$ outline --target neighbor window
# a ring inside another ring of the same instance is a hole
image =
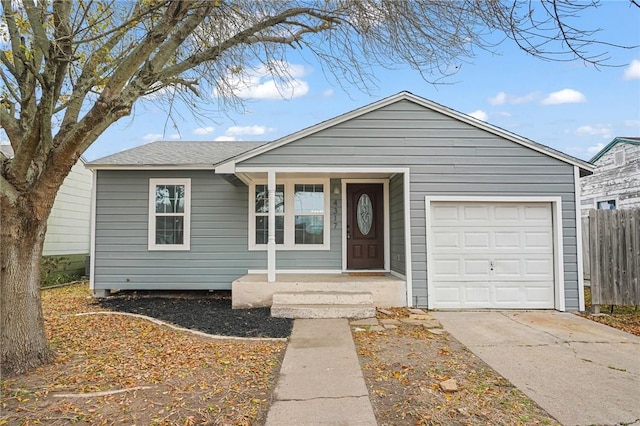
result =
[[[329,197],[328,190],[330,182],[326,179],[313,180],[290,179],[276,183],[275,206],[275,233],[277,249],[307,250],[312,249],[329,249],[328,242],[328,220]],[[267,185],[263,183],[258,183],[250,187],[249,247],[253,250],[265,250],[268,242],[268,220],[269,206]]]
[[[614,200],[607,200],[597,201],[597,209],[602,210],[616,210],[616,200],[612,199]]]
[[[190,179],[150,179],[149,190],[149,250],[190,250]]]

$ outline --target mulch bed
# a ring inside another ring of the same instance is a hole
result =
[[[209,334],[225,336],[282,338],[290,336],[294,320],[270,317],[270,308],[232,309],[230,296],[224,295],[216,295],[210,296],[195,292],[177,295],[173,294],[169,297],[164,297],[153,294],[128,294],[99,299],[95,302],[103,309],[146,315],[185,328],[201,331]]]

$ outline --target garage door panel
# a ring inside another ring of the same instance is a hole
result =
[[[432,202],[431,207],[431,231],[432,287],[433,306],[437,308],[554,308],[554,287],[553,236],[550,203],[444,203]]]

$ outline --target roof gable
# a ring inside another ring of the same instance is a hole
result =
[[[465,123],[503,138],[580,168],[591,173],[594,169],[593,165],[564,153],[509,132],[500,128],[481,121],[452,109],[407,92],[401,92],[397,94],[317,124],[279,139],[267,145],[229,159],[216,165],[216,173],[233,173],[236,164],[257,156],[282,146],[309,136],[342,123],[359,117],[370,112],[380,109],[392,104],[405,100]]]
[[[636,145],[640,146],[640,137],[616,137],[608,144],[602,149],[592,158],[589,161],[590,163],[594,163],[604,156],[608,152],[616,145],[619,143],[624,143],[629,144]]]

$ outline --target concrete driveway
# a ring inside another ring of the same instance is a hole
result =
[[[573,314],[550,311],[489,311],[485,312],[432,312],[433,316],[438,319],[446,330],[475,354],[536,402],[551,415],[564,425],[621,424],[640,424],[640,337],[635,336],[583,318]]]

